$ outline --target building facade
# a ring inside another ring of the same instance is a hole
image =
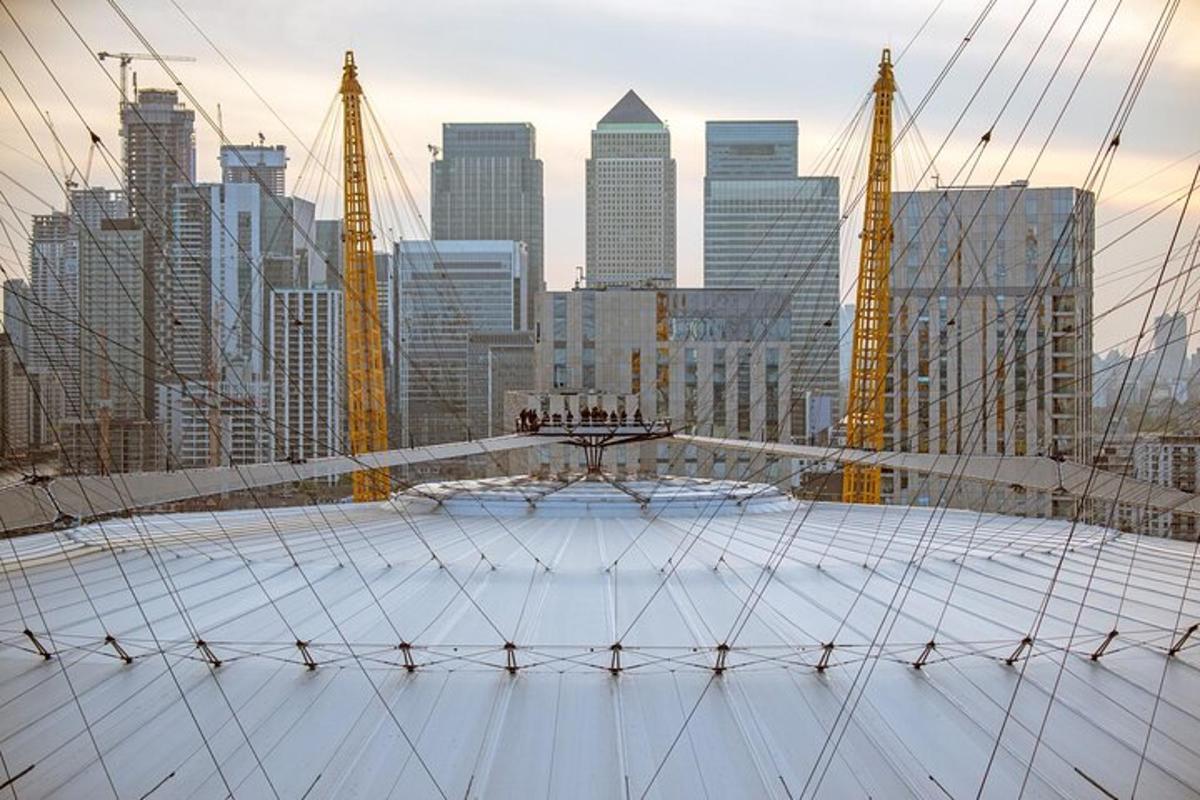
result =
[[[468,413],[468,347],[471,333],[487,332],[506,333],[525,330],[529,324],[525,287],[528,251],[523,243],[510,241],[407,241],[397,244],[396,257],[400,311],[400,410],[403,446],[419,446],[479,437],[480,433],[472,430]]]
[[[1091,463],[1092,365],[1092,273],[1094,197],[1075,188],[1032,188],[1019,183],[997,189],[949,188],[893,195],[894,239],[890,280],[892,317],[886,448],[909,452],[1059,456],[1080,463]],[[884,489],[893,501],[936,504],[969,503],[973,507],[1002,508],[1023,513],[1068,516],[1075,510],[1070,498],[1025,497],[1019,492],[990,492],[899,474],[885,477]]]
[[[68,468],[84,473],[156,470],[165,465],[164,433],[156,419],[157,375],[166,356],[155,334],[154,320],[146,313],[148,295],[153,292],[152,278],[144,266],[147,252],[144,231],[135,219],[102,219],[98,230],[80,239],[79,299],[81,367],[80,374],[81,415],[64,423],[63,447]]]
[[[1200,486],[1200,435],[1192,434],[1151,434],[1137,437],[1132,448],[1133,478],[1195,494]],[[1125,512],[1133,515],[1132,527],[1137,533],[1196,541],[1198,534],[1197,519],[1192,515],[1134,506]]]
[[[282,197],[286,190],[286,166],[287,162],[286,147],[282,145],[251,144],[253,145],[222,145],[220,149],[220,162],[222,173],[221,182],[225,184],[254,184],[264,188],[270,194]]]
[[[536,131],[530,123],[448,123],[443,125],[441,156],[431,165],[431,232],[433,240],[506,240],[524,242],[528,253],[528,275],[525,282],[525,306],[532,309],[535,293],[544,290],[544,223],[543,164],[536,154]]]
[[[767,288],[785,293],[792,301],[792,434],[799,442],[827,442],[840,407],[839,312],[840,305],[839,182],[836,177],[797,177],[797,125],[795,121],[723,121],[706,123],[706,174],[704,188],[704,285],[710,288]]]
[[[676,279],[676,165],[671,153],[670,130],[631,89],[598,123],[591,136],[591,155],[586,164],[586,277],[589,286],[624,285],[674,287]]]
[[[540,393],[618,396],[628,417],[639,411],[645,419],[670,419],[675,429],[711,437],[780,441],[790,440],[790,299],[778,292],[748,290],[591,288],[543,294],[535,316],[535,390]],[[618,451],[613,467],[623,471],[736,476],[736,464],[686,446],[662,445],[641,446],[634,452]]]
[[[168,365],[174,359],[174,307],[170,269],[172,224],[171,217],[172,190],[176,184],[189,184],[195,181],[195,151],[194,112],[181,104],[175,90],[140,89],[134,102],[123,104],[121,110],[121,132],[125,178],[131,216],[140,226],[146,251],[144,262],[151,284],[144,296],[144,311],[153,322],[155,338],[166,355],[153,378],[165,383],[171,380]],[[154,397],[150,401],[152,419]]]
[[[272,291],[269,337],[271,379],[269,404],[274,425],[274,456],[276,460],[298,460],[334,455],[348,451],[346,440],[343,296],[340,291],[325,289],[295,289]]]

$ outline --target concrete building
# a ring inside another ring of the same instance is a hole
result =
[[[670,418],[677,429],[712,437],[780,441],[790,441],[790,299],[779,292],[746,290],[591,288],[544,294],[538,306],[535,324],[535,390],[540,393],[614,396],[630,417],[639,409],[645,418]],[[648,445],[628,454],[619,449],[616,464],[621,471],[665,474],[669,472],[737,477],[736,468],[688,446],[670,454],[668,445]]]
[[[285,194],[286,186],[285,182],[287,158],[285,145],[252,145],[222,145],[220,149],[220,162],[222,173],[221,182],[225,184],[254,184],[265,188],[270,194],[281,197]]]
[[[32,392],[29,380],[9,333],[0,331],[0,458],[11,464],[28,455],[30,443],[30,414],[32,406]]]
[[[525,282],[525,307],[532,308],[536,293],[544,290],[544,227],[543,164],[536,154],[536,131],[530,123],[448,123],[443,125],[441,156],[431,164],[431,235],[434,240],[507,240],[524,242],[528,252],[528,276]]]
[[[274,457],[267,406],[269,391],[269,336],[267,331],[270,291],[307,288],[310,264],[318,259],[312,244],[314,206],[307,201],[272,194],[255,181],[216,184],[178,185],[173,190],[171,276],[174,311],[174,368],[168,380],[161,384],[162,416],[167,423],[172,463],[183,467],[222,464],[232,460],[263,461]],[[236,440],[230,428],[234,421],[220,419],[227,412],[242,420],[251,409],[263,412],[256,431],[248,422],[234,426],[248,435],[246,441]]]
[[[101,220],[99,230],[80,239],[79,299],[81,367],[80,376],[81,416],[64,423],[63,445],[67,468],[82,472],[118,472],[160,469],[164,464],[163,433],[154,414],[157,395],[156,371],[164,355],[155,340],[154,322],[147,314],[147,296],[153,291],[151,275],[145,270],[146,248],[145,233],[136,220]]]
[[[1194,494],[1200,486],[1200,434],[1147,434],[1137,436],[1132,447],[1132,477]],[[1197,520],[1193,515],[1135,507],[1129,510],[1126,506],[1125,513],[1133,512],[1132,530],[1142,534],[1195,541],[1198,535]]]
[[[3,282],[3,315],[4,331],[7,335],[15,357],[23,364],[30,359],[30,324],[31,312],[29,300],[30,291],[28,282],[22,278],[9,278]]]
[[[328,220],[316,220],[314,224],[315,235],[314,240],[317,246],[318,257],[310,269],[309,280],[312,287],[340,288],[343,254],[343,221],[339,219]]]
[[[948,188],[893,195],[894,240],[891,271],[892,325],[891,368],[885,448],[915,452],[1060,456],[1084,464],[1091,463],[1092,363],[1092,272],[1094,197],[1075,188],[1034,188],[1018,183],[1002,188]],[[984,491],[901,475],[885,476],[884,491],[893,501],[938,504],[966,502],[973,507],[1006,507],[1022,513],[1071,515],[1075,503],[1068,498],[1025,497],[1019,492]]]
[[[126,189],[132,218],[139,223],[145,249],[145,270],[151,281],[151,290],[144,293],[144,311],[153,322],[155,336],[166,356],[153,379],[168,383],[171,378],[166,365],[174,359],[174,306],[169,265],[171,254],[171,203],[173,186],[195,182],[195,155],[194,112],[181,104],[175,90],[143,89],[137,92],[135,101],[123,105],[121,111],[121,132]],[[150,412],[153,419],[153,397]]]
[[[346,442],[343,297],[341,291],[325,289],[291,289],[272,292],[269,333],[270,361],[270,409],[274,423],[274,457],[278,460],[306,459],[338,454],[348,449]]]
[[[472,332],[510,332],[528,329],[529,319],[525,288],[528,251],[523,243],[508,241],[407,241],[397,244],[396,259],[398,272],[401,331],[400,413],[404,446],[426,445],[478,437],[470,427],[467,406],[468,343]]]
[[[468,423],[474,436],[496,436],[513,432],[514,424],[505,410],[505,397],[508,392],[533,389],[535,383],[533,337],[529,331],[473,331],[468,334],[466,380],[466,399]]]
[[[599,121],[591,136],[591,155],[586,164],[586,277],[589,286],[624,285],[674,287],[676,279],[676,166],[671,154],[669,129],[632,89]]]
[[[835,177],[797,177],[797,123],[789,121],[723,121],[706,123],[706,172],[704,194],[704,285],[710,288],[757,288],[781,291],[792,298],[792,435],[800,442],[827,442],[838,415],[840,361],[838,357],[840,292],[839,279],[839,180]]]

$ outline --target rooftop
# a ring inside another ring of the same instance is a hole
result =
[[[615,124],[639,124],[643,123],[656,124],[662,124],[661,120],[631,88],[609,111],[599,122],[600,125]]]
[[[935,797],[974,797],[990,762],[984,797],[1015,797],[1028,776],[1028,797],[1091,797],[1089,779],[1126,798],[1140,769],[1139,794],[1146,797],[1200,797],[1200,663],[1194,643],[1167,656],[1184,623],[1200,616],[1200,600],[1186,593],[1190,544],[1127,537],[1102,528],[950,510],[796,502],[755,484],[687,479],[624,482],[525,478],[425,484],[383,503],[140,516],[12,539],[0,558],[9,586],[0,596],[0,742],[10,774],[36,764],[21,780],[22,796],[87,796],[111,777],[120,796],[139,797],[164,781],[162,796],[235,796],[492,797]],[[1047,595],[1045,618],[1032,648],[1020,643]],[[1115,627],[1120,633],[1099,659],[1089,658]],[[1049,693],[1056,702],[1038,736]]]

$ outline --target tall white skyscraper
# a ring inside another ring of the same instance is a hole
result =
[[[669,128],[631,89],[599,122],[591,135],[591,156],[586,163],[586,275],[589,286],[618,285],[650,285],[672,288],[676,280],[676,165],[671,153]]]
[[[785,292],[791,297],[792,353],[791,436],[798,441],[824,441],[837,418],[840,396],[838,347],[839,289],[839,183],[836,177],[797,177],[797,122],[790,120],[764,121],[711,121],[706,124],[706,169],[704,203],[704,281],[707,288],[758,288]]]

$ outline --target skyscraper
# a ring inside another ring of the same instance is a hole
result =
[[[404,241],[397,246],[402,356],[400,363],[400,411],[403,446],[415,446],[462,440],[477,434],[468,425],[467,383],[469,339],[472,331],[513,332],[529,328],[524,286],[527,258],[524,243],[508,241]]]
[[[760,288],[784,292],[791,296],[792,354],[791,434],[797,441],[824,440],[838,415],[839,399],[839,183],[836,177],[797,177],[797,122],[789,120],[773,121],[711,121],[706,124],[706,170],[704,200],[704,284],[710,288]]]
[[[313,230],[314,205],[307,201],[275,194],[256,181],[236,181],[219,184],[182,184],[173,188],[170,276],[174,309],[173,372],[160,388],[160,417],[167,421],[173,464],[187,466],[268,460],[272,456],[267,422],[270,377],[268,320],[271,290],[308,289],[308,266],[317,259],[309,243]]]
[[[287,158],[285,145],[268,145],[260,143],[256,145],[222,145],[220,149],[220,162],[222,170],[222,183],[227,184],[249,183],[261,185],[273,195],[282,196],[285,192],[285,179]]]
[[[1094,196],[1071,187],[1033,188],[1021,182],[998,188],[945,188],[892,195],[894,238],[890,276],[892,320],[891,393],[887,403],[885,446],[891,450],[925,453],[1060,456],[1075,463],[1091,464],[1092,354],[1092,259],[1094,243]],[[884,477],[884,492],[897,502],[967,503],[972,507],[1007,507],[1028,513],[1069,516],[1075,507],[1072,497],[1027,497],[899,473]]]
[[[9,278],[3,282],[3,319],[5,332],[8,336],[14,358],[23,365],[30,360],[30,326],[31,314],[30,291],[28,282],[22,278]]]
[[[194,112],[183,107],[175,90],[143,89],[138,91],[136,101],[124,104],[121,110],[121,131],[126,188],[132,217],[139,223],[145,249],[145,275],[149,285],[143,293],[146,314],[153,321],[154,335],[168,360],[173,354],[174,314],[169,273],[171,223],[171,194],[173,185],[195,182]],[[169,373],[163,365],[151,379],[166,380]]]
[[[591,156],[586,163],[586,275],[589,286],[636,285],[675,286],[676,276],[676,166],[671,154],[669,129],[632,89],[599,121],[591,136]]]
[[[69,467],[82,472],[116,472],[160,469],[162,433],[153,415],[156,395],[156,364],[161,364],[162,352],[153,339],[153,322],[145,313],[150,282],[144,279],[147,249],[143,229],[134,219],[104,219],[97,230],[80,239],[79,300],[81,366],[80,379],[81,407],[86,415],[72,422],[63,440]]]
[[[528,252],[528,275],[525,281],[526,306],[532,308],[536,293],[544,290],[544,230],[543,165],[536,155],[536,131],[530,123],[448,123],[443,125],[441,157],[433,162],[431,169],[432,236],[434,240],[506,240],[524,242]]]

